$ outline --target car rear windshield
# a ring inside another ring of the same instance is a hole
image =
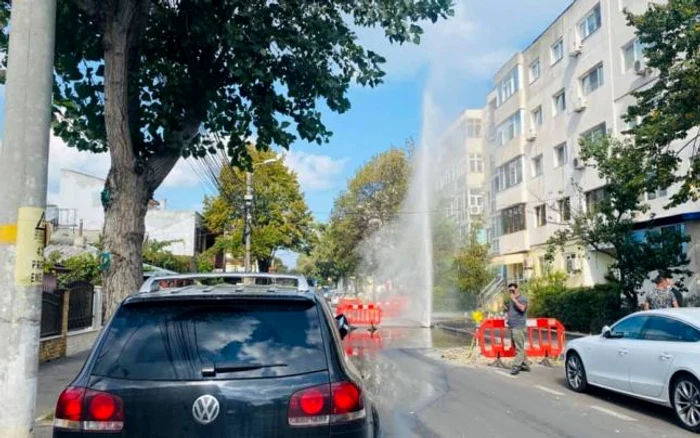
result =
[[[217,379],[257,378],[294,375],[324,370],[327,366],[318,310],[314,302],[308,301],[253,300],[242,302],[180,302],[142,303],[123,306],[118,310],[108,329],[105,340],[98,354],[93,371],[93,375],[130,380],[190,380]]]

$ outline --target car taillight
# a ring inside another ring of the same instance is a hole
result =
[[[304,427],[317,426],[341,423],[365,418],[366,414],[362,401],[361,391],[358,386],[351,382],[339,382],[328,385],[322,385],[302,390],[293,394],[290,399],[288,413],[288,423],[295,427]]]
[[[63,391],[58,400],[53,423],[56,428],[77,431],[113,432],[120,432],[124,425],[124,417],[123,402],[121,398],[111,394],[78,387],[70,387]]]

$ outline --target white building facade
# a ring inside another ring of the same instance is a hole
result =
[[[101,195],[105,183],[104,179],[67,169],[61,169],[59,194],[56,206],[47,208],[47,219],[53,222],[54,228],[53,236],[57,239],[72,241],[82,224],[82,232],[88,241],[95,242],[102,231],[104,220],[104,209],[102,205]],[[145,220],[146,238],[152,240],[173,242],[167,249],[175,255],[194,256],[204,251],[206,244],[207,236],[201,215],[195,211],[179,211],[167,210],[165,201],[157,202],[151,201]]]
[[[441,138],[441,155],[438,159],[439,163],[437,167],[444,170],[438,183],[438,188],[443,205],[438,206],[441,211],[446,211],[446,215],[457,227],[462,237],[467,236],[472,226],[483,221],[486,194],[485,189],[485,175],[484,136],[481,110],[467,110],[451,125]]]
[[[547,241],[555,231],[566,225],[576,211],[591,206],[603,193],[604,184],[594,169],[586,168],[578,157],[581,137],[610,134],[618,137],[631,126],[622,120],[627,108],[634,100],[631,93],[652,83],[655,75],[644,64],[641,46],[635,37],[633,28],[628,27],[623,9],[641,14],[648,6],[648,0],[576,0],[525,50],[514,55],[494,77],[495,89],[489,94],[484,116],[488,160],[489,198],[486,206],[494,265],[500,266],[504,282],[519,282],[550,268],[545,259]],[[667,210],[663,208],[674,190],[673,186],[670,190],[645,195],[652,210],[641,221],[649,220],[654,215],[655,225],[681,227],[694,239],[688,246],[692,271],[700,271],[700,262],[695,243],[700,237],[700,203],[692,202]],[[610,261],[600,254],[570,247],[556,259],[552,268],[568,272],[570,286],[589,286],[604,281]],[[695,151],[686,147],[680,155],[688,162]],[[697,291],[697,278],[685,283],[692,293]]]

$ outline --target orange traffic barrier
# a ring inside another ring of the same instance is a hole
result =
[[[346,354],[350,356],[365,356],[376,353],[382,346],[382,334],[378,331],[371,332],[369,331],[355,330],[348,334],[348,336],[343,340],[343,344]]]
[[[362,304],[362,300],[358,298],[340,298],[337,306],[338,308],[343,307],[345,307],[353,305],[357,305]]]
[[[336,315],[345,314],[349,324],[357,326],[364,325],[368,325],[374,327],[380,325],[382,320],[382,309],[378,306],[372,303],[367,304],[356,304],[337,306],[336,311]]]
[[[527,336],[525,350],[528,357],[541,357],[543,365],[550,365],[549,358],[558,357],[563,352],[565,344],[565,328],[559,321],[553,318],[527,319]],[[486,319],[479,327],[475,335],[482,356],[496,359],[493,365],[503,365],[501,359],[515,356],[516,352],[510,341],[510,337],[504,319]]]
[[[398,296],[393,296],[386,299],[381,303],[382,310],[385,317],[394,318],[399,317],[404,311],[408,305],[409,301],[409,297],[397,295]]]

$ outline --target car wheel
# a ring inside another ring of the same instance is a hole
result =
[[[381,436],[381,430],[379,417],[376,408],[372,407],[373,423],[372,427],[373,433],[373,438],[380,438]]]
[[[581,393],[586,391],[587,387],[587,379],[585,369],[582,361],[577,352],[572,352],[568,354],[565,366],[566,374],[566,381],[569,388],[574,391]]]
[[[673,406],[676,417],[682,427],[694,432],[700,432],[700,382],[694,377],[690,375],[683,375],[674,382],[672,393],[671,392]]]

